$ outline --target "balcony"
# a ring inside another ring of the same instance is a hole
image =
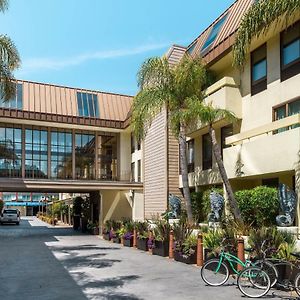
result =
[[[300,146],[300,127],[294,127],[300,124],[300,113],[292,116],[282,119],[230,137],[226,138],[226,144],[232,146],[224,150],[224,162],[229,178],[233,178],[288,171],[293,170],[298,167],[300,158],[299,156]]]
[[[237,118],[241,118],[242,114],[242,97],[238,86],[232,77],[224,77],[212,85],[206,90],[206,96],[205,103],[212,103],[213,107],[215,107],[229,110],[235,114]]]

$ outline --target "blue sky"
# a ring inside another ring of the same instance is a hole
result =
[[[15,74],[16,78],[43,82],[133,95],[137,92],[136,74],[143,61],[150,57],[163,55],[172,44],[188,45],[195,38],[229,6],[235,1],[233,0],[193,0],[187,1],[177,0],[61,0],[10,0],[10,8],[4,15],[0,15],[0,23],[1,33],[8,34],[14,41],[18,48],[22,61],[22,66]]]

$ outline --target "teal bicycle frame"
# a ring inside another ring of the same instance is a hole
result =
[[[253,264],[249,259],[245,260],[245,262],[241,261],[239,258],[234,255],[224,251],[223,250],[220,254],[219,259],[219,264],[216,270],[216,272],[218,272],[223,261],[227,261],[228,262],[231,269],[234,273],[238,275],[239,273],[239,272],[234,266],[235,263],[242,266],[243,268],[243,269]]]

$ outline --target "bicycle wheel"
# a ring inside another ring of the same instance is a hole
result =
[[[225,284],[229,277],[229,271],[228,267],[224,262],[220,262],[220,260],[218,259],[211,259],[206,262],[203,266],[201,270],[201,276],[204,282],[207,284],[211,286],[219,286]]]
[[[300,273],[298,273],[295,278],[295,289],[296,293],[300,296]]]
[[[239,274],[237,282],[239,290],[246,296],[252,298],[258,298],[263,296],[267,294],[271,286],[270,285],[270,279],[268,275],[265,271],[260,268],[252,266],[249,267],[245,269]]]
[[[278,271],[275,265],[270,261],[266,260],[265,261],[259,260],[261,261],[257,261],[252,265],[258,267],[265,271],[268,275],[270,279],[270,284],[272,288],[277,282],[279,275],[278,276]]]

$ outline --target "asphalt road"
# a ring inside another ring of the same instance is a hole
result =
[[[233,280],[226,286],[215,288],[205,286],[201,279],[199,268],[172,261],[166,258],[151,255],[141,251],[119,246],[103,240],[95,236],[81,235],[68,228],[54,228],[34,218],[27,218],[22,220],[20,226],[10,225],[0,226],[0,300],[7,300],[45,300],[110,299],[117,300],[126,299],[130,300],[139,299],[170,299],[174,300],[197,299],[209,300],[216,299],[243,299]],[[270,294],[266,299],[279,299],[289,294],[276,294],[276,296]]]

